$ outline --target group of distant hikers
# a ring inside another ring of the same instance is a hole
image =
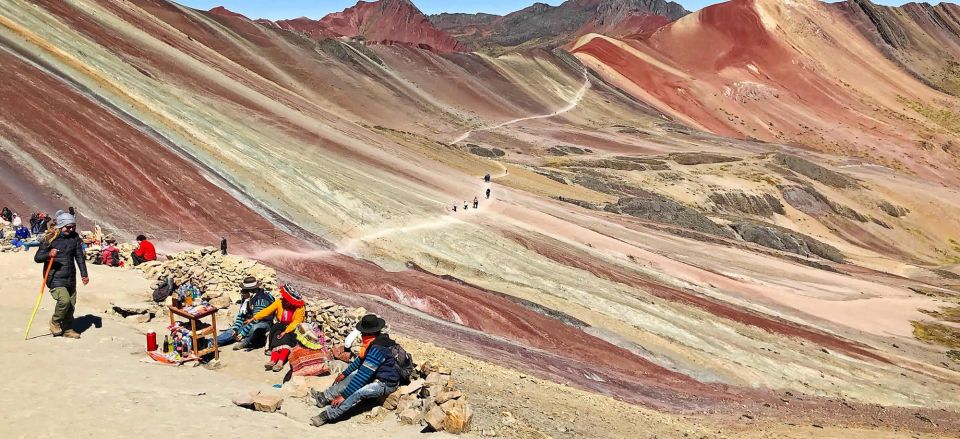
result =
[[[485,192],[485,199],[489,200],[491,195],[491,188],[488,186],[491,181],[491,175],[487,173],[484,177],[484,181],[487,185]],[[479,209],[480,200],[478,196],[475,196],[472,202],[472,206],[474,210]],[[466,211],[470,209],[471,203],[465,199],[463,202],[463,210]],[[451,209],[454,213],[458,212],[459,205],[458,201],[454,201]]]
[[[322,392],[310,391],[321,413],[311,419],[312,425],[317,426],[344,419],[351,410],[363,402],[381,398],[392,393],[408,381],[414,366],[411,357],[384,332],[386,322],[376,315],[367,314],[356,325],[354,333],[347,337],[346,350],[359,339],[358,353],[329,388]],[[216,336],[220,345],[236,344],[234,350],[254,349],[258,339],[266,335],[267,353],[271,356],[264,368],[277,372],[283,369],[295,349],[309,343],[298,330],[305,318],[306,303],[301,292],[291,285],[285,284],[279,287],[279,297],[275,298],[264,290],[255,278],[249,276],[242,282],[238,313],[232,326]],[[79,339],[82,335],[74,328],[77,299],[77,273],[84,286],[90,282],[82,238],[78,232],[75,211],[58,211],[47,224],[33,261],[43,265],[47,288],[57,304],[49,323],[52,336]],[[139,246],[131,255],[135,265],[156,259],[156,248],[141,234],[137,239]],[[120,253],[113,239],[106,239],[105,254],[100,258],[110,266]],[[226,239],[221,241],[221,251],[226,254]],[[5,208],[0,214],[6,221]]]

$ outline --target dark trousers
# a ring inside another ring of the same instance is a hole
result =
[[[146,259],[135,254],[131,254],[131,257],[133,261],[133,266],[137,266],[146,262],[147,262]]]

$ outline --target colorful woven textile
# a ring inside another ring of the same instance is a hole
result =
[[[296,346],[293,350],[290,356],[289,361],[293,375],[296,376],[322,376],[330,374],[330,370],[326,363],[328,354],[320,350],[309,349],[302,346]]]

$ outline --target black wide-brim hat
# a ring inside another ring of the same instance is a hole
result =
[[[357,330],[366,335],[375,334],[381,332],[384,328],[386,324],[385,320],[373,314],[367,314],[356,325]]]

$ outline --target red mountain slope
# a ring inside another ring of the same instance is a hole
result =
[[[382,0],[373,2],[359,1],[355,6],[338,13],[331,14],[319,20],[312,20],[306,17],[290,20],[282,20],[275,22],[282,28],[304,32],[314,38],[325,38],[342,36],[363,38],[367,41],[382,44],[407,44],[440,52],[466,52],[468,48],[445,32],[437,29],[419,9],[408,0]]]

